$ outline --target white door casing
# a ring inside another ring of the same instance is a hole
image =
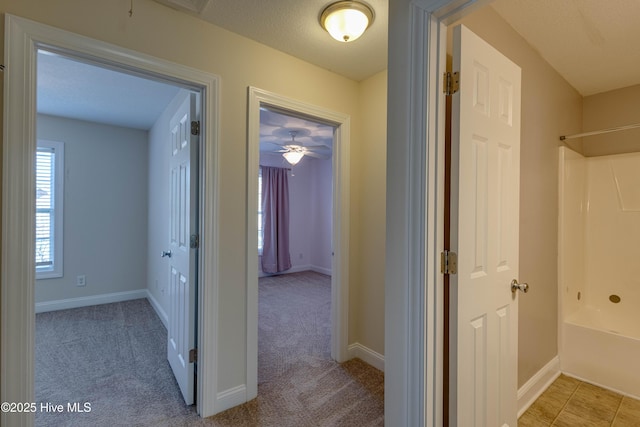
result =
[[[459,26],[454,29],[453,71],[460,71],[460,91],[453,95],[452,130],[451,239],[452,250],[458,253],[458,273],[451,276],[451,403],[450,412],[452,425],[469,426],[517,426],[517,360],[518,296],[511,291],[511,281],[518,278],[519,215],[520,113],[520,68],[465,27]]]
[[[196,95],[192,93],[187,96],[170,121],[170,190],[170,232],[169,253],[162,254],[169,260],[169,303],[167,357],[187,405],[194,404],[194,386],[195,362],[190,360],[190,350],[195,347],[195,336],[196,248],[190,248],[190,236],[197,233],[197,194],[198,136],[191,133],[191,121],[195,119]]]
[[[254,87],[248,87],[248,128],[247,211],[247,320],[247,400],[257,397],[258,319],[258,273],[257,224],[255,214],[257,210],[257,198],[259,158],[260,107],[269,107],[284,113],[308,118],[335,127],[334,136],[334,150],[332,158],[333,187],[332,240],[333,255],[332,261],[331,308],[331,357],[339,362],[347,361],[348,355],[349,281],[350,166],[350,142],[351,116]]]
[[[1,325],[0,394],[5,402],[34,402],[34,338],[35,334],[34,277],[35,263],[30,236],[33,230],[34,212],[32,199],[28,196],[33,193],[33,156],[35,152],[36,106],[36,50],[41,46],[67,53],[71,56],[99,59],[105,64],[184,84],[203,93],[202,112],[207,121],[202,123],[201,212],[201,251],[199,302],[199,351],[201,358],[198,368],[198,411],[204,418],[222,410],[217,394],[217,333],[218,253],[218,167],[219,77],[209,73],[12,15],[7,13],[5,17],[5,64],[13,64],[4,70],[4,111],[2,245],[2,265],[0,269],[1,306],[2,320]],[[0,425],[33,425],[34,413],[0,413]]]
[[[442,426],[443,306],[442,290],[444,277],[440,272],[440,254],[443,248],[444,213],[444,159],[445,97],[442,90],[442,74],[446,71],[447,27],[477,9],[490,4],[491,0],[393,0],[389,2],[388,91],[388,106],[387,131],[389,149],[387,153],[387,185],[385,285],[385,424],[396,426]]]

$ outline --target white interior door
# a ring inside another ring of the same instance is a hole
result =
[[[518,295],[511,288],[512,279],[518,279],[519,245],[520,68],[466,28],[458,25],[454,30],[454,48],[453,71],[460,71],[460,91],[453,95],[452,134],[451,246],[458,255],[458,273],[451,276],[451,425],[466,426],[517,426],[517,363]]]
[[[197,222],[197,169],[198,137],[191,134],[191,122],[195,117],[196,94],[190,94],[178,109],[170,122],[170,141],[171,145],[170,164],[170,250],[162,255],[168,257],[170,266],[167,357],[187,405],[194,404],[194,386],[195,364],[190,358],[190,350],[194,349],[195,334],[196,250],[190,246],[190,236],[196,234]]]

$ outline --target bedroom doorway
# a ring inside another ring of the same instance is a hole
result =
[[[331,359],[341,362],[348,359],[348,286],[349,186],[349,155],[350,117],[346,115],[308,104],[255,88],[248,88],[249,115],[248,120],[247,221],[247,324],[248,328],[247,355],[247,399],[257,397],[258,371],[258,280],[259,273],[258,234],[258,187],[261,144],[261,117],[270,116],[276,118],[290,117],[299,124],[304,121],[322,126],[325,133],[330,129],[332,134],[330,166],[331,166],[331,218],[329,247],[330,255],[329,270],[322,273],[330,273],[331,289],[330,301]],[[282,150],[291,150],[290,146],[299,146],[292,142],[300,138],[293,127],[280,126],[281,135],[276,138],[280,144],[271,144],[274,152]],[[317,143],[312,155],[327,157],[329,147],[324,143]],[[274,153],[281,164],[282,153]],[[296,169],[285,164],[295,176]],[[298,132],[305,134],[304,128],[299,126]],[[300,252],[290,254],[299,258]]]
[[[332,159],[334,126],[279,112],[263,106],[260,111],[260,152],[258,176],[258,297],[258,380],[260,384],[280,378],[283,373],[309,372],[309,364],[331,362],[332,211],[333,187]]]
[[[200,415],[207,416],[213,414],[216,397],[216,387],[201,387],[215,376],[215,363],[211,363],[210,358],[216,337],[207,325],[211,325],[217,313],[217,302],[214,297],[217,286],[216,208],[217,182],[213,180],[217,166],[217,134],[211,130],[217,126],[218,78],[211,74],[181,67],[176,64],[13,16],[7,16],[7,40],[15,41],[8,44],[5,54],[12,66],[12,72],[5,75],[5,85],[12,89],[12,96],[6,98],[5,112],[10,112],[10,117],[5,119],[5,133],[8,137],[4,150],[6,168],[3,194],[10,194],[18,202],[9,204],[3,216],[8,229],[17,231],[3,240],[3,247],[12,247],[10,256],[3,258],[3,312],[15,333],[3,334],[11,345],[3,346],[4,366],[16,366],[11,370],[3,370],[3,390],[12,390],[6,399],[25,400],[19,396],[33,396],[34,380],[35,307],[34,303],[35,261],[32,238],[35,219],[35,204],[29,194],[33,194],[34,182],[33,158],[36,152],[36,52],[40,49],[76,57],[112,69],[119,69],[156,80],[164,81],[201,94],[200,109],[202,115],[200,152],[201,156],[199,184],[200,206],[197,222],[209,225],[200,237],[198,278],[199,308],[195,323],[203,326],[197,330],[200,352],[198,374],[197,410]],[[26,283],[26,286],[4,286],[8,283]]]
[[[69,319],[86,316],[87,312],[107,312],[112,306],[103,305],[143,299],[150,302],[145,306],[158,314],[153,330],[165,328],[164,344],[140,360],[157,364],[156,352],[169,360],[173,372],[187,405],[194,404],[195,365],[186,355],[195,344],[197,248],[189,248],[188,235],[197,234],[199,137],[181,128],[199,120],[201,92],[176,84],[133,74],[115,66],[107,68],[65,52],[50,51],[41,47],[37,56],[37,93],[36,240],[36,313],[85,308],[64,312]],[[38,351],[55,331],[42,332],[60,316],[37,314],[36,319],[36,394],[55,389],[63,394],[63,377],[72,374],[63,369],[53,369],[48,352]],[[73,337],[59,337],[58,343],[90,341],[92,334],[82,327],[97,321],[91,314],[75,328]],[[96,353],[104,363],[125,368],[129,365],[109,345]],[[128,327],[107,315],[97,323],[109,337]],[[79,350],[67,358],[78,358],[76,365],[96,359]],[[189,174],[176,173],[176,163]],[[116,346],[125,348],[132,343],[126,340]],[[57,141],[56,149],[50,148],[50,141]],[[118,174],[113,173],[113,164],[118,164]],[[96,348],[97,343],[79,348]],[[182,188],[190,194],[177,194]],[[169,374],[166,383],[173,384]],[[97,372],[88,366],[87,372]]]

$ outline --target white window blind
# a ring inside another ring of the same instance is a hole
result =
[[[35,200],[36,213],[35,226],[35,253],[36,275],[37,279],[62,277],[62,229],[63,193],[64,147],[62,143],[50,141],[39,141],[36,153],[36,170],[35,179],[36,183]]]

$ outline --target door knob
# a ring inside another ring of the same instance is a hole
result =
[[[526,283],[521,283],[523,284],[518,283],[517,279],[513,279],[511,283],[511,290],[514,294],[516,291],[520,291],[524,293],[527,293],[529,289],[529,285]]]
[[[172,256],[172,251],[170,250],[168,251],[162,251],[162,255],[161,256],[162,258],[166,257],[171,258]]]

